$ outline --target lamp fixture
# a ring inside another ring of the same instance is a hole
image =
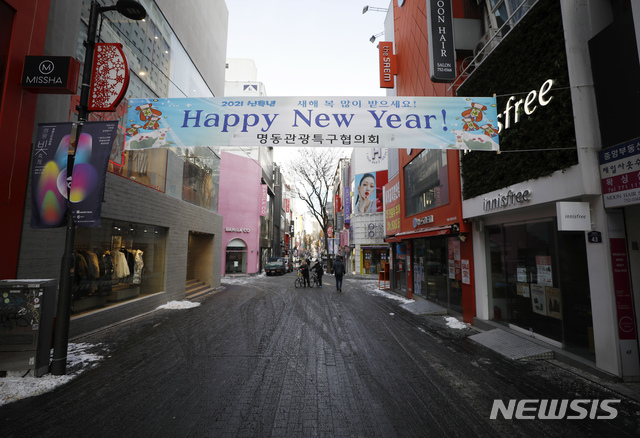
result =
[[[389,10],[386,8],[372,7],[368,6],[364,6],[363,11],[362,13],[364,14],[369,11],[386,12]]]
[[[372,43],[374,43],[378,37],[384,35],[384,31],[377,34],[373,35],[372,35],[370,39],[368,40]]]

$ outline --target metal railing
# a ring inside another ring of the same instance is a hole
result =
[[[450,85],[447,91],[450,91],[462,77],[466,80],[476,66],[498,46],[500,40],[508,35],[518,22],[522,20],[528,12],[537,2],[537,0],[533,3],[529,0],[523,0],[521,3],[501,26],[496,31],[494,28],[490,28],[483,36],[480,41],[482,41],[489,35],[487,42],[484,45],[481,50],[474,54],[473,58],[469,61],[467,65],[463,70]],[[518,14],[525,5],[529,7],[527,9],[517,21],[512,22],[515,15]],[[505,27],[509,28],[503,35],[502,32]],[[494,44],[492,44],[496,38],[498,36],[498,41]],[[490,48],[490,51],[485,54],[486,48]],[[463,62],[470,58],[468,56]],[[490,35],[492,31],[494,35]]]

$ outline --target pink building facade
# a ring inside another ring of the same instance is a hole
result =
[[[261,184],[261,168],[258,161],[248,157],[222,151],[220,167],[220,188],[218,212],[223,218],[223,234],[222,243],[224,263],[222,265],[222,275],[241,274],[254,274],[259,272],[260,240]]]

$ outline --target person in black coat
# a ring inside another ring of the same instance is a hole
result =
[[[343,277],[345,272],[345,266],[343,262],[343,259],[340,255],[335,261],[333,265],[333,271],[336,281],[336,290],[341,292],[342,282]]]
[[[310,264],[309,260],[306,260],[306,261],[302,263],[301,270],[303,278],[303,287],[309,286],[310,288],[309,268],[309,264]]]
[[[318,280],[318,287],[322,288],[322,277],[324,273],[324,272],[321,261],[319,259],[314,266],[313,268],[317,276]]]

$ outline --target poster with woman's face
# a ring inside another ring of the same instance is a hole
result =
[[[356,175],[355,182],[356,186],[355,195],[355,213],[372,213],[377,211],[376,200],[376,187],[375,172]]]
[[[378,172],[373,172],[356,175],[355,180],[355,206],[354,213],[374,213],[383,211],[382,192],[383,187],[387,182],[387,171],[382,171]]]

